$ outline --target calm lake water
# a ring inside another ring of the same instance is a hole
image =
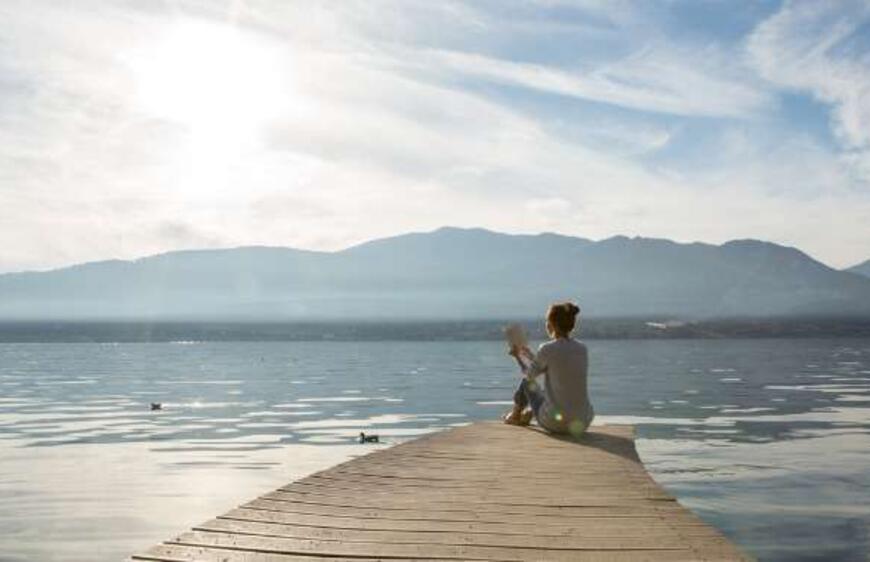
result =
[[[495,418],[505,410],[518,377],[500,342],[340,342],[123,344],[0,344],[0,560],[118,560],[291,480],[372,449],[355,442],[360,430],[377,432],[387,444],[473,420]],[[866,560],[870,551],[870,340],[772,340],[590,341],[591,365],[590,388],[598,422],[634,423],[639,431],[638,449],[648,469],[670,492],[761,560]],[[164,411],[149,412],[149,402],[163,402]]]

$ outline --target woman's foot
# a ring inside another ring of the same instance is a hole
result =
[[[519,425],[525,426],[529,426],[534,416],[533,410],[528,409],[520,414],[519,419]]]
[[[514,425],[521,425],[521,421],[523,412],[519,407],[515,407],[507,413],[506,413],[503,419],[505,424]]]
[[[534,412],[530,409],[524,410],[515,407],[504,416],[504,423],[512,425],[525,426],[529,425],[534,416]]]

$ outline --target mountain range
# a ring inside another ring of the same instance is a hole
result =
[[[852,267],[847,270],[848,271],[862,275],[866,277],[870,277],[870,260],[867,261]]]
[[[540,317],[552,301],[576,300],[588,317],[644,316],[690,318],[793,316],[870,316],[870,277],[859,274],[870,268],[870,261],[849,271],[834,270],[796,249],[756,240],[737,240],[718,245],[618,236],[599,241],[553,234],[511,235],[486,230],[445,227],[431,232],[406,234],[372,241],[335,252],[320,252],[277,247],[246,247],[230,249],[177,251],[130,261],[116,260],[90,263],[44,272],[7,273],[0,276],[0,320],[126,320],[255,320],[260,321],[366,319],[471,319]]]

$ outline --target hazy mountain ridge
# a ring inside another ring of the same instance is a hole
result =
[[[319,252],[273,247],[179,251],[128,261],[117,260],[89,263],[52,271],[0,275],[0,319],[103,318],[266,319],[393,318],[397,319],[530,317],[540,315],[551,300],[576,299],[589,316],[671,315],[685,317],[708,317],[786,315],[870,315],[870,279],[829,268],[796,249],[753,240],[735,240],[719,246],[701,243],[683,244],[661,239],[615,237],[600,241],[551,234],[511,236],[482,229],[442,228],[429,233],[414,233],[376,240],[335,252]]]
[[[868,277],[870,277],[870,259],[864,262],[847,269],[847,271]]]

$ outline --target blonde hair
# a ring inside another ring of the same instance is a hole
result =
[[[547,315],[547,321],[548,329],[551,333],[551,336],[560,337],[568,337],[575,327],[577,317],[581,309],[575,304],[571,302],[565,302],[551,305],[548,310]]]

